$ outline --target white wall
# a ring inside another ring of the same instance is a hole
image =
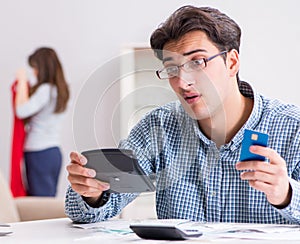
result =
[[[157,0],[147,1],[135,0],[120,1],[112,0],[108,1],[94,0],[8,0],[0,0],[0,78],[1,84],[0,95],[0,167],[9,180],[10,151],[12,124],[12,118],[10,86],[14,79],[16,69],[24,65],[29,54],[37,47],[47,45],[52,47],[59,53],[66,75],[71,87],[72,102],[65,122],[62,136],[64,156],[64,164],[59,186],[59,195],[63,196],[67,185],[65,166],[68,162],[68,155],[71,150],[82,150],[85,144],[87,148],[98,146],[115,146],[117,142],[116,137],[112,137],[108,121],[112,115],[111,103],[118,100],[117,83],[109,93],[108,99],[102,103],[102,109],[108,114],[97,125],[97,134],[102,137],[97,139],[97,145],[82,133],[77,133],[74,140],[73,126],[74,120],[73,113],[76,108],[77,97],[81,99],[87,80],[97,67],[102,67],[106,68],[106,64],[118,57],[122,46],[129,43],[147,43],[151,33],[165,18],[181,5],[188,4],[211,6],[218,8],[229,15],[239,23],[243,31],[242,36],[241,56],[242,64],[240,75],[242,79],[249,80],[259,91],[271,97],[275,97],[300,105],[298,86],[299,87],[300,28],[299,1],[295,0],[276,1],[272,0],[255,0],[249,1],[227,0],[187,1],[179,0],[165,1]],[[99,90],[103,90],[110,78],[108,73],[108,79],[105,75],[102,80],[98,80]],[[83,126],[91,120],[83,115],[79,119]],[[88,107],[90,101],[89,92],[85,94]],[[91,95],[96,96],[97,90],[91,90]],[[79,111],[84,112],[84,108],[80,107]]]

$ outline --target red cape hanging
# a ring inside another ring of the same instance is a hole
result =
[[[12,102],[14,115],[13,130],[12,140],[11,155],[11,172],[10,183],[11,191],[14,197],[25,196],[26,196],[26,192],[22,178],[23,153],[24,144],[25,138],[26,133],[25,132],[24,121],[18,118],[17,119],[15,108],[15,101],[16,89],[17,81],[15,81],[12,86],[11,88],[12,96]]]

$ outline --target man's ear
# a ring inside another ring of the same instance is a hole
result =
[[[231,77],[235,77],[239,70],[240,64],[239,57],[239,53],[234,48],[227,53],[227,64],[230,78]]]

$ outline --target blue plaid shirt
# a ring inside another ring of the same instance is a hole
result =
[[[217,148],[214,142],[208,139],[201,131],[198,126],[197,121],[189,117],[179,102],[173,102],[156,109],[145,116],[132,130],[128,138],[120,142],[120,147],[134,150],[142,167],[150,175],[155,173],[156,185],[156,208],[158,218],[178,218],[204,222],[236,222],[259,223],[300,223],[300,135],[299,131],[300,119],[300,110],[296,106],[285,104],[277,100],[271,100],[254,92],[248,83],[240,82],[240,90],[243,95],[254,99],[254,105],[252,113],[244,125],[229,143]],[[269,140],[268,145],[275,150],[285,159],[292,189],[292,199],[290,205],[283,209],[278,209],[269,204],[264,193],[251,188],[247,181],[240,180],[240,172],[235,169],[235,165],[239,160],[242,139],[245,128],[263,132],[269,134]],[[137,197],[137,194],[111,194],[109,200],[103,207],[93,208],[87,205],[80,196],[69,187],[66,196],[66,213],[73,221],[84,222],[93,222],[105,220],[119,214],[126,205]]]

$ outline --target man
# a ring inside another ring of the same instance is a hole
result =
[[[213,8],[199,8],[191,6],[183,6],[176,11],[151,35],[151,46],[156,56],[161,60],[164,67],[156,73],[160,79],[167,79],[180,100],[155,109],[144,117],[133,129],[127,139],[120,142],[120,148],[132,149],[136,153],[139,163],[148,174],[156,174],[156,207],[158,218],[181,218],[199,221],[222,222],[277,223],[300,223],[300,152],[299,148],[300,142],[299,124],[300,120],[300,110],[292,105],[284,104],[277,100],[271,100],[255,92],[249,84],[240,80],[238,74],[240,64],[239,51],[241,31],[238,25],[226,15]],[[107,194],[108,184],[94,179],[95,171],[83,167],[87,160],[81,155],[72,151],[71,162],[67,167],[69,174],[68,178],[71,185],[66,194],[66,213],[73,221],[90,222],[105,220],[118,214],[138,194]],[[269,162],[255,161],[239,162],[241,144],[245,128],[270,134],[268,147],[252,146],[250,152],[266,157]]]

